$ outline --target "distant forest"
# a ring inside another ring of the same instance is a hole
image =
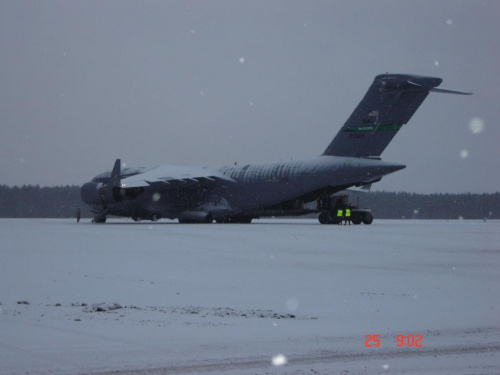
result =
[[[371,208],[375,218],[384,219],[479,219],[500,219],[500,193],[486,194],[419,194],[399,192],[374,192],[372,193],[350,193],[350,202],[356,205],[359,197],[359,206]],[[80,200],[80,186],[41,187],[37,186],[10,187],[5,185],[0,185],[0,218],[74,218],[77,207],[81,209],[82,217],[94,217],[89,208]]]

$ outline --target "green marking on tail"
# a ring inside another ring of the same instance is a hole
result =
[[[364,131],[368,132],[377,131],[399,131],[402,126],[403,125],[397,124],[399,125],[390,125],[368,126],[349,126],[344,129],[344,132],[360,132]]]

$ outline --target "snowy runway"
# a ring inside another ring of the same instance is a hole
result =
[[[125,374],[202,373],[246,374],[359,373],[472,373],[495,374],[500,372],[500,223],[472,221],[376,221],[370,226],[324,226],[313,220],[257,220],[252,225],[179,225],[172,222],[140,223],[118,220],[102,225],[64,220],[19,220],[1,219],[0,224],[0,374],[82,374],[121,371]],[[286,365],[273,366],[273,358],[286,358]],[[365,335],[380,335],[378,343]],[[404,346],[398,347],[398,338],[404,337]],[[420,337],[420,347],[414,347],[416,337]]]

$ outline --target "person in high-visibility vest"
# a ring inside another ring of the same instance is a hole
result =
[[[348,222],[350,226],[351,216],[351,212],[349,208],[348,207],[345,211],[345,220],[344,224],[345,226],[347,222]]]
[[[342,209],[338,209],[337,212],[337,216],[338,224],[341,225],[342,223],[343,215],[343,211]]]

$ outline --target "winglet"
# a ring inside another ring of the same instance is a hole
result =
[[[107,184],[106,189],[107,193],[112,194],[113,190],[113,188],[117,187],[121,187],[121,159],[116,159],[114,166],[111,173],[110,178]]]

